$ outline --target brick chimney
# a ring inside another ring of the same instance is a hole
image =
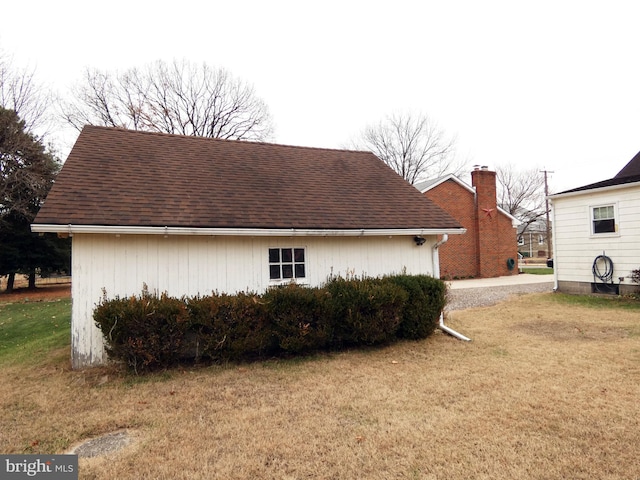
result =
[[[475,198],[476,216],[476,229],[478,250],[477,263],[477,269],[479,277],[493,277],[501,274],[503,259],[501,259],[499,246],[500,242],[496,189],[496,172],[489,170],[487,166],[475,166],[471,174],[473,186],[476,192]]]

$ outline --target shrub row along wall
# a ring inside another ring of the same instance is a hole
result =
[[[249,360],[358,346],[387,344],[399,339],[419,339],[428,337],[435,329],[446,300],[446,286],[443,281],[427,276],[398,275],[381,278],[348,279],[336,278],[319,288],[300,287],[293,284],[270,289],[262,295],[240,293],[235,295],[219,294],[178,299],[167,296],[150,294],[145,288],[140,296],[102,300],[94,312],[94,320],[105,336],[107,350],[111,358],[124,362],[136,372],[168,367],[186,359],[220,362]]]

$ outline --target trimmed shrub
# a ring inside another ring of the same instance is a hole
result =
[[[189,298],[186,302],[190,314],[188,344],[183,356],[187,357],[191,356],[197,361],[204,357],[217,360],[228,357],[229,329],[225,322],[220,320],[220,310],[225,308],[226,298],[215,294],[210,296]]]
[[[186,300],[191,316],[190,329],[195,335],[197,344],[201,351],[200,356],[214,361],[249,360],[262,357],[273,352],[274,348],[273,334],[270,327],[263,301],[259,296],[245,293],[234,295],[220,294],[204,297],[196,297]]]
[[[400,287],[382,279],[352,279],[334,278],[325,287],[328,293],[329,301],[327,315],[330,323],[331,337],[330,346],[337,349],[344,346],[367,345],[376,345],[390,342],[394,338],[401,321],[401,313],[408,296],[406,292]]]
[[[178,362],[180,357],[189,319],[189,313],[184,302],[163,294],[159,297],[151,294],[145,288],[140,296],[110,300],[103,299],[94,311],[94,319],[107,341],[106,348],[109,355],[123,361],[136,372],[168,367]]]
[[[406,339],[422,339],[431,335],[438,325],[438,319],[446,303],[446,284],[442,281],[426,275],[397,275],[388,277],[385,279],[404,289],[408,295],[408,299],[404,306],[402,314],[402,320],[398,329],[398,337]]]
[[[279,351],[290,354],[296,354],[315,351],[326,347],[329,339],[329,326],[325,316],[327,295],[324,289],[302,287],[295,284],[290,284],[285,286],[270,288],[263,297]]]
[[[94,320],[105,336],[107,353],[112,357],[122,361],[136,372],[169,367],[187,358],[197,360],[204,359],[215,362],[253,360],[275,355],[301,354],[326,349],[387,344],[399,338],[418,339],[427,337],[436,328],[439,315],[446,302],[446,286],[444,282],[427,276],[396,275],[382,278],[347,279],[333,278],[323,288],[306,288],[294,284],[270,289],[263,296],[247,293],[231,295],[217,293],[210,296],[175,299],[165,295],[150,295],[145,285],[141,296],[106,300],[106,295],[94,311]]]

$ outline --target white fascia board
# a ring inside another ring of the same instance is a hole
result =
[[[450,174],[441,178],[436,182],[426,188],[418,190],[423,193],[433,189],[443,183],[449,180],[453,180],[472,194],[476,196],[476,191],[475,187],[469,185],[458,177],[452,174]],[[512,221],[512,225],[514,228],[523,223],[508,212],[502,208],[498,206],[498,210]]]
[[[421,193],[425,193],[431,190],[445,182],[449,180],[453,180],[454,181],[467,190],[471,193],[475,195],[475,188],[469,185],[454,174],[449,174],[440,178],[435,182],[427,187],[419,190]]]
[[[380,236],[461,234],[465,233],[467,229],[422,229],[418,228],[410,229],[288,229],[248,229],[214,228],[164,227],[80,225],[40,224],[31,224],[31,230],[38,233],[81,234],[112,234],[119,235],[123,234],[138,235],[188,235],[211,236],[338,236]]]
[[[630,182],[632,183],[627,183],[609,186],[583,190],[573,192],[552,194],[548,195],[546,198],[552,201],[556,199],[598,193],[619,190],[629,188],[640,188],[640,182]]]
[[[514,228],[522,224],[522,222],[518,219],[513,216],[508,212],[502,208],[498,206],[497,208],[499,212],[500,212],[506,216],[512,221],[512,225]]]

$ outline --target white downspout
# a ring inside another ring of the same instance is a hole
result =
[[[448,240],[448,235],[444,233],[442,239],[435,244],[432,248],[433,254],[433,262],[434,278],[440,278],[439,257],[438,248]],[[444,312],[440,312],[439,325],[440,330],[461,340],[466,341],[471,341],[471,339],[448,327],[444,325]]]
[[[471,341],[471,339],[463,335],[447,326],[444,325],[444,317],[443,312],[441,312],[439,322],[439,326],[440,330],[453,336],[461,340],[466,341]]]
[[[553,203],[553,199],[548,199],[549,201],[552,218],[551,222],[552,230],[552,243],[553,241],[552,249],[553,249],[552,253],[554,274],[554,283],[553,292],[558,292],[558,278],[557,257],[556,252],[557,248],[556,235],[556,226],[555,209]]]

